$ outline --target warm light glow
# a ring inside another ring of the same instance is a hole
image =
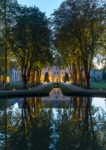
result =
[[[42,82],[43,84],[47,84],[49,82]]]
[[[3,76],[1,76],[1,80],[3,84]]]
[[[49,77],[49,83],[55,82],[54,83],[60,82],[64,82],[64,78],[65,70],[58,70],[58,71],[53,67],[51,70],[47,70],[47,68],[44,68],[41,73],[41,78],[40,79],[41,83],[47,84],[46,83],[48,82],[44,82],[45,75],[45,71],[46,73],[48,71]],[[73,82],[71,80],[70,82],[66,82],[70,84],[71,83]]]
[[[10,83],[10,78],[11,77],[7,76],[7,83]]]
[[[58,91],[59,88],[57,87],[53,88],[56,90],[54,91]]]
[[[56,75],[54,81],[55,82],[59,82],[59,77],[60,76]]]
[[[13,89],[13,91],[16,91],[16,89]]]
[[[66,81],[67,85],[68,84],[72,83],[72,81]]]
[[[10,76],[7,76],[7,81],[6,79],[7,83],[10,83]],[[3,75],[1,75],[1,78],[2,84],[4,79]]]
[[[52,81],[52,75],[50,75],[49,80],[51,84]]]
[[[44,76],[42,74],[40,79],[41,83],[45,82],[44,81]]]

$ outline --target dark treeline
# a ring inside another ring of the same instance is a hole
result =
[[[18,4],[16,0],[1,0],[0,3],[0,75],[3,75],[3,79],[4,87],[6,90],[7,80],[7,69],[18,66],[21,70],[22,74],[22,80],[24,84],[25,89],[29,80],[34,85],[34,78],[36,74],[36,84],[40,83],[40,77],[42,68],[51,65],[53,60],[54,55],[53,53],[55,50],[57,66],[58,65],[63,68],[65,67],[69,67],[72,69],[71,76],[73,78],[73,82],[82,86],[84,85],[88,88],[90,88],[90,73],[93,66],[93,60],[99,53],[104,60],[106,56],[105,45],[105,33],[104,35],[105,27],[105,5],[97,1],[99,0],[67,0],[62,3],[58,9],[54,11],[52,21],[53,26],[54,27],[50,28],[50,20],[48,20],[44,13],[43,13],[36,7],[29,7],[23,6]],[[54,46],[54,50],[52,50]]]
[[[21,70],[22,74],[22,80],[24,84],[24,88],[26,88],[27,83],[30,79],[31,73],[32,71],[34,73],[36,70],[37,81],[35,82],[39,82],[40,75],[41,69],[45,66],[50,65],[52,61],[52,53],[50,49],[51,45],[51,31],[49,28],[49,22],[47,18],[44,13],[43,13],[36,7],[28,7],[20,5],[14,0],[1,0],[0,3],[0,72],[4,77],[4,81],[3,79],[4,84],[4,88],[6,89],[7,81],[6,83],[7,73],[7,69],[17,65]]]

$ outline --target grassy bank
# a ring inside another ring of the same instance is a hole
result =
[[[85,97],[83,96],[88,97],[106,97],[106,91],[100,90],[89,90],[85,89],[79,90],[75,90],[71,89],[66,86],[62,84],[60,84],[60,88],[61,88],[63,94],[67,96],[80,96]]]
[[[15,89],[18,90],[23,89],[23,83],[8,83],[7,86],[7,90],[11,90]],[[0,90],[3,90],[4,89],[3,84],[0,83]],[[28,87],[28,86],[27,85],[27,87]]]
[[[24,83],[8,83],[7,86],[7,90],[15,90],[13,89],[18,90],[22,90],[24,85],[22,84]],[[0,83],[0,90],[4,90],[4,88],[3,84]],[[32,86],[29,84],[27,84],[27,89],[30,87]],[[36,86],[35,84],[34,88]]]
[[[91,82],[91,86],[90,84],[91,89],[106,89],[106,81],[104,82]]]
[[[49,84],[43,87],[39,88],[39,90],[35,89],[31,90],[23,90],[11,91],[13,90],[7,91],[0,91],[0,98],[4,98],[2,97],[6,98],[19,97],[32,97],[39,96],[40,97],[45,96],[49,96],[50,91],[51,91],[54,86],[54,84],[50,83],[52,84]]]

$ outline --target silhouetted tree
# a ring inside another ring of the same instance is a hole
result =
[[[65,72],[64,82],[69,82],[69,76],[67,72]]]
[[[18,15],[16,20],[16,24],[13,26],[11,34],[11,39],[10,44],[14,56],[21,68],[22,76],[22,80],[24,84],[24,90],[26,87],[27,83],[29,80],[32,69],[36,71],[36,67],[37,69],[37,73],[39,69],[40,71],[40,67],[45,64],[45,65],[50,63],[52,57],[52,53],[50,50],[51,31],[50,30],[48,24],[49,23],[47,18],[46,18],[45,14],[41,12],[38,8],[34,7],[26,8],[28,7],[21,7],[20,5]]]
[[[44,82],[50,82],[49,77],[49,73],[47,71],[45,74]]]
[[[104,14],[105,14],[104,9],[105,9],[104,5],[100,5],[98,1],[99,0],[65,0],[60,6],[54,13],[54,19],[53,17],[54,26],[55,36],[54,40],[55,46],[60,56],[64,63],[69,64],[67,65],[74,64],[75,66],[75,74],[80,75],[79,80],[83,74],[84,71],[85,75],[85,79],[87,86],[87,88],[90,88],[90,74],[93,62],[93,60],[96,54],[99,53],[99,45],[102,45],[103,41],[103,34],[105,27],[104,26],[105,21]]]

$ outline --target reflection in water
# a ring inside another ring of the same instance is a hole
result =
[[[59,88],[53,88],[51,92],[50,91],[50,96],[48,97],[44,97],[41,99],[46,100],[70,100],[70,97],[64,96],[62,93],[61,89]]]
[[[91,107],[90,101],[88,98],[87,101],[85,108],[80,110],[80,112],[78,108],[72,111],[70,108],[68,108],[61,110],[58,111],[58,118],[55,122],[56,127],[56,131],[58,136],[55,144],[56,150],[70,150],[68,149],[77,150],[97,150],[104,149],[105,141],[104,142],[105,133],[105,129],[104,125],[105,121],[104,116],[104,111],[102,115],[98,114],[95,119],[94,116],[94,112],[98,111]],[[102,124],[100,124],[100,120],[102,120]]]
[[[61,89],[59,88],[53,88],[50,93],[49,97],[42,97],[41,99],[44,104],[52,104],[53,107],[57,107],[58,105],[62,103],[66,103],[66,104],[70,105],[71,101],[71,98],[67,96],[64,96],[62,93]]]
[[[105,131],[106,127],[105,122],[105,112],[103,108],[100,113],[100,108],[95,107],[95,102],[91,98],[75,97],[70,97],[68,101],[70,101],[70,106],[64,103],[60,105],[54,109],[51,107],[45,108],[41,98],[33,98],[9,99],[8,101],[4,100],[0,100],[0,150],[37,150],[94,150],[105,150]],[[103,101],[105,105],[104,99],[101,99],[101,104]],[[55,97],[60,101],[59,96]],[[53,117],[55,112],[57,117]],[[52,91],[53,93],[56,91]],[[49,100],[50,96],[48,99]]]
[[[92,105],[93,105],[100,108],[100,107],[105,110],[106,108],[106,98],[102,98],[94,97],[96,98],[92,98]]]

